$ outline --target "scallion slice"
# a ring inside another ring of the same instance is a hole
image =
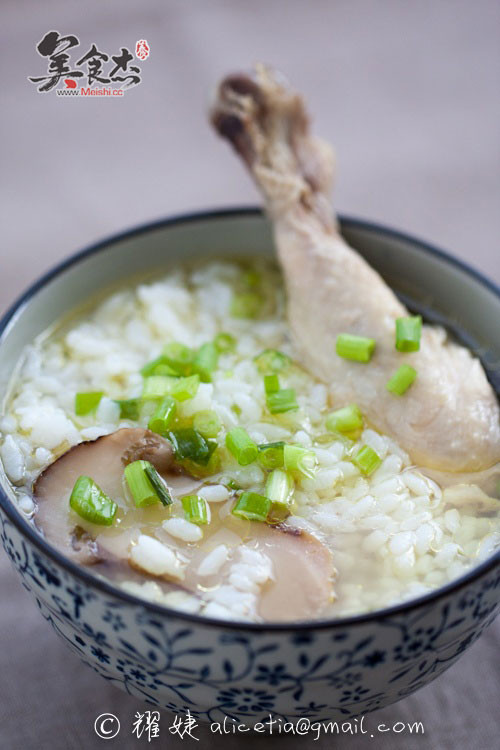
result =
[[[193,350],[181,343],[173,341],[167,344],[164,348],[162,353],[162,357],[165,363],[175,371],[179,375],[187,376],[193,373],[193,362],[195,354]]]
[[[209,520],[209,509],[206,500],[196,495],[188,495],[182,498],[182,504],[187,521],[188,519],[191,523],[200,524],[207,524]]]
[[[266,520],[269,525],[277,525],[284,522],[290,515],[292,511],[290,506],[286,504],[272,503]]]
[[[299,406],[296,400],[296,393],[294,389],[288,388],[286,389],[281,389],[275,392],[268,393],[266,397],[266,403],[269,410],[272,414],[284,413],[290,411],[297,410]]]
[[[116,402],[120,408],[120,419],[128,419],[132,421],[138,421],[140,412],[141,399],[137,398],[132,398],[134,399],[116,400]]]
[[[180,460],[189,460],[202,466],[206,466],[217,447],[217,443],[204,437],[196,430],[192,428],[181,428],[181,429],[170,431],[167,436],[172,443],[176,456]]]
[[[174,419],[176,411],[176,402],[172,397],[166,396],[161,402],[149,421],[148,426],[149,429],[154,432],[161,435],[165,435],[170,427]]]
[[[180,377],[177,372],[176,374],[169,365],[165,364],[158,364],[155,369],[154,374],[156,375],[160,375],[172,377]]]
[[[144,365],[140,372],[143,377],[148,377],[154,375],[163,375],[176,376],[177,372],[169,366],[166,356],[160,355],[160,356]]]
[[[197,374],[189,376],[178,378],[170,388],[170,393],[172,397],[179,401],[185,401],[194,397],[198,390],[200,383],[200,376]]]
[[[309,478],[313,477],[318,463],[317,457],[314,451],[306,449],[300,446],[285,444],[284,449],[284,466],[286,470],[299,472]]]
[[[226,434],[226,446],[241,466],[245,466],[253,462],[258,457],[258,447],[248,434],[244,428],[240,427],[235,427]]]
[[[274,503],[282,504],[290,506],[290,504],[294,489],[294,483],[292,477],[286,472],[280,469],[275,469],[268,476],[266,484],[266,496]]]
[[[172,501],[165,487],[163,487],[162,491],[158,492],[158,484],[163,482],[150,462],[143,460],[138,460],[129,464],[125,467],[124,474],[127,485],[134,500],[136,507],[141,508],[147,507],[154,504],[159,501],[166,505],[170,504]],[[156,478],[151,482],[151,476]]]
[[[198,431],[202,435],[207,438],[215,438],[221,430],[222,425],[215,411],[206,410],[198,412],[194,415],[193,424],[194,429]]]
[[[336,345],[336,351],[339,356],[343,358],[365,363],[369,362],[375,349],[375,340],[371,338],[363,337],[351,334],[344,333],[337,336]]]
[[[142,399],[147,400],[161,399],[170,394],[174,385],[178,382],[179,378],[176,377],[157,375],[145,377],[143,385]]]
[[[358,406],[355,404],[350,404],[333,412],[327,416],[325,424],[327,429],[332,432],[339,432],[344,434],[356,432],[363,427],[363,418]]]
[[[247,520],[265,522],[267,519],[272,504],[270,499],[257,493],[251,492],[243,492],[235,504],[232,510],[232,514],[240,518]]]
[[[214,343],[220,354],[234,351],[237,343],[235,337],[228,333],[220,332],[214,339]]]
[[[412,352],[420,350],[420,343],[422,327],[422,318],[419,314],[418,316],[409,316],[396,319],[396,349],[401,352]]]
[[[108,526],[112,525],[117,509],[117,504],[109,498],[91,478],[87,476],[80,476],[76,481],[71,494],[69,502],[71,508],[81,517],[90,522],[95,524]]]
[[[417,376],[417,372],[414,368],[407,364],[402,364],[386,384],[386,389],[393,394],[400,396],[404,394],[412,384]]]
[[[194,358],[193,367],[195,372],[198,373],[202,382],[211,382],[212,377],[212,373],[217,367],[219,352],[214,342],[207,342],[199,348]]]
[[[234,295],[231,302],[230,311],[231,316],[239,318],[248,318],[252,319],[257,317],[261,309],[263,302],[262,298],[259,294],[252,292],[246,292]]]
[[[258,460],[262,467],[269,469],[275,469],[283,467],[284,463],[284,449],[285,443],[281,441],[271,443],[258,445],[259,454],[258,455]]]
[[[222,478],[221,480],[221,484],[234,491],[238,491],[238,490],[242,489],[238,482],[237,481],[231,478]]]
[[[363,445],[353,458],[352,461],[360,470],[365,476],[369,476],[381,465],[382,461],[378,454],[368,445]]]
[[[79,416],[84,416],[96,410],[104,394],[103,392],[99,391],[93,392],[80,392],[75,394],[75,414]]]
[[[258,270],[253,269],[249,269],[244,271],[242,275],[242,281],[246,286],[251,287],[255,287],[260,284],[262,279],[261,275]]]
[[[270,374],[264,376],[264,388],[267,395],[278,392],[280,388],[279,378],[277,374]]]
[[[146,461],[146,465],[144,469],[147,476],[153,487],[160,502],[166,507],[172,504],[173,500],[167,487],[158,472],[153,465]]]
[[[275,349],[266,349],[254,358],[254,361],[260,373],[264,374],[275,373],[279,373],[291,364],[291,359],[285,354]]]

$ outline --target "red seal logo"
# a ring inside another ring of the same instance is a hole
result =
[[[141,60],[145,60],[149,57],[150,51],[149,46],[146,39],[141,39],[136,42],[136,46],[135,53],[137,58]]]

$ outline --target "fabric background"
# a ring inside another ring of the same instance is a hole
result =
[[[216,139],[205,121],[209,94],[221,74],[264,60],[283,70],[309,101],[317,132],[334,142],[338,157],[336,204],[339,211],[386,223],[435,242],[499,282],[500,185],[499,172],[500,5],[492,0],[422,0],[412,3],[401,0],[211,0],[133,1],[2,0],[0,37],[2,170],[0,212],[3,240],[0,251],[0,309],[5,309],[24,287],[55,262],[99,238],[134,224],[185,210],[258,202],[258,194],[226,145]],[[92,728],[97,714],[113,711],[122,722],[122,733],[108,745],[131,749],[141,742],[130,736],[133,717],[142,704],[110,687],[69,653],[43,622],[2,553],[0,563],[0,748],[10,750],[38,748],[57,750],[102,747]],[[380,737],[259,738],[259,747],[295,750],[306,747],[410,749],[417,748],[492,748],[498,737],[499,668],[498,626],[490,629],[447,673],[412,697],[368,717],[369,722],[424,721],[425,736],[386,734]],[[26,76],[43,74],[47,65],[34,49],[44,34],[53,29],[79,36],[83,53],[94,43],[111,55],[145,37],[151,46],[151,57],[142,64],[142,83],[120,100],[82,100],[38,94]],[[218,738],[198,729],[199,747],[228,748],[254,745],[250,736]],[[163,716],[158,746],[174,748],[195,743],[168,735],[169,716]]]

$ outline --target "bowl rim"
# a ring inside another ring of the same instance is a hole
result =
[[[471,584],[500,563],[500,551],[460,577],[428,593],[382,609],[356,615],[305,621],[255,623],[251,622],[226,620],[185,612],[138,597],[94,575],[85,568],[77,565],[48,543],[29,521],[23,518],[5,492],[0,487],[0,507],[14,527],[46,556],[71,575],[80,580],[86,585],[130,605],[141,607],[156,615],[175,618],[197,625],[229,630],[262,632],[283,632],[288,633],[342,628],[380,621],[392,616],[405,613],[436,601]],[[229,208],[211,209],[182,213],[137,225],[87,246],[51,268],[26,289],[10,306],[0,320],[0,348],[6,330],[34,296],[52,280],[80,262],[120,242],[160,229],[199,221],[264,216],[264,212],[256,206],[238,206]],[[378,235],[401,240],[414,246],[417,250],[436,257],[473,278],[500,299],[500,287],[481,273],[464,262],[429,243],[404,232],[370,221],[341,214],[338,218],[341,227],[365,230]]]

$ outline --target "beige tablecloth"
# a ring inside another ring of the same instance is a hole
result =
[[[231,0],[120,1],[73,3],[54,1],[2,0],[1,52],[1,191],[0,308],[5,308],[38,274],[73,251],[105,235],[143,221],[180,211],[258,201],[255,190],[226,145],[216,139],[205,122],[208,94],[220,75],[262,59],[281,67],[310,100],[317,131],[334,141],[339,156],[337,209],[405,229],[445,247],[498,281],[500,277],[498,238],[500,234],[499,129],[499,4],[491,0],[423,0],[419,2],[354,0]],[[0,748],[8,750],[42,748],[51,750],[101,747],[92,727],[97,714],[109,711],[120,717],[123,731],[109,746],[135,747],[139,741],[131,736],[132,717],[142,704],[109,686],[67,652],[40,617],[2,553],[0,565]],[[492,629],[448,672],[419,693],[370,717],[372,722],[423,721],[426,735],[385,734],[383,740],[366,737],[260,739],[260,746],[296,749],[303,747],[446,748],[492,748],[498,740],[499,667],[497,627]],[[142,83],[121,99],[82,100],[39,94],[26,77],[45,74],[46,61],[35,52],[35,44],[51,29],[80,37],[82,54],[95,42],[101,51],[116,55],[122,45],[133,48],[137,39],[146,37],[152,52],[142,64]],[[251,739],[213,736],[197,729],[201,747],[232,748]],[[171,738],[165,716],[156,746],[177,747],[195,740]]]

